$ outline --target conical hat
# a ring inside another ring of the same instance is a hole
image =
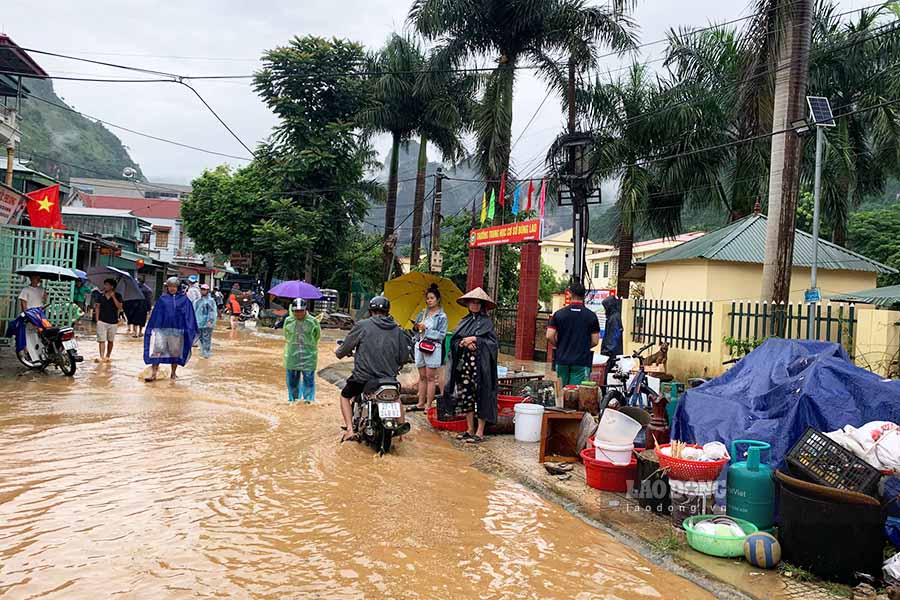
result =
[[[487,310],[496,308],[496,304],[484,290],[480,286],[468,292],[457,299],[457,303],[463,306],[468,306],[468,300],[481,300]]]

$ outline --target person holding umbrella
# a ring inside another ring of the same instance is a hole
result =
[[[315,374],[317,365],[318,345],[321,335],[320,324],[316,318],[308,315],[308,301],[298,297],[291,303],[290,313],[284,323],[283,332],[285,341],[284,362],[288,392],[288,402],[292,404],[302,398],[307,405],[315,401]]]
[[[46,304],[48,297],[48,293],[42,286],[42,277],[38,274],[29,274],[29,279],[30,285],[23,288],[18,297],[20,308],[22,312],[30,308],[37,308],[42,307]]]
[[[123,308],[122,295],[115,291],[117,283],[114,278],[107,278],[103,284],[103,289],[98,300],[94,305],[94,315],[96,323],[96,333],[99,349],[99,356],[96,362],[110,362],[119,320],[119,314]]]
[[[170,277],[165,284],[165,292],[158,300],[147,324],[144,337],[144,363],[152,366],[151,375],[144,379],[148,382],[156,381],[160,364],[171,364],[171,378],[176,379],[177,366],[184,366],[190,358],[192,345],[198,333],[197,323],[193,306],[185,294],[180,291],[180,283],[177,277]]]

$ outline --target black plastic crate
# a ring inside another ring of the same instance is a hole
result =
[[[875,494],[880,476],[879,471],[869,464],[813,428],[809,426],[799,440],[787,454],[786,459],[794,474],[806,478],[815,483],[836,488],[868,494]]]

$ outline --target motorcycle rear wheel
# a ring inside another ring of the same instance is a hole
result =
[[[380,454],[385,454],[389,452],[392,445],[393,433],[382,427],[380,435],[379,450]]]
[[[76,352],[73,349],[68,351],[63,351],[60,355],[60,359],[58,365],[63,374],[70,377],[74,376],[77,368],[77,363],[75,359]]]

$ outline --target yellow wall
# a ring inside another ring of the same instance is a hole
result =
[[[718,301],[725,300],[758,299],[761,291],[762,265],[693,259],[688,261],[648,264],[645,286],[645,297],[657,299],[698,299]],[[818,284],[824,297],[834,294],[872,288],[876,286],[877,273],[858,271],[836,271],[819,269]],[[804,292],[809,286],[810,268],[795,267],[792,272],[792,280],[790,300],[794,302],[803,301]]]
[[[900,320],[900,311],[874,310],[858,310],[858,324],[856,334],[856,352],[855,361],[858,365],[884,376],[898,377],[896,364],[900,350],[900,328],[897,324]]]
[[[545,242],[541,246],[541,257],[542,261],[553,269],[558,279],[565,276],[566,266],[566,252],[573,252],[573,247],[568,247],[561,245],[552,245]]]

